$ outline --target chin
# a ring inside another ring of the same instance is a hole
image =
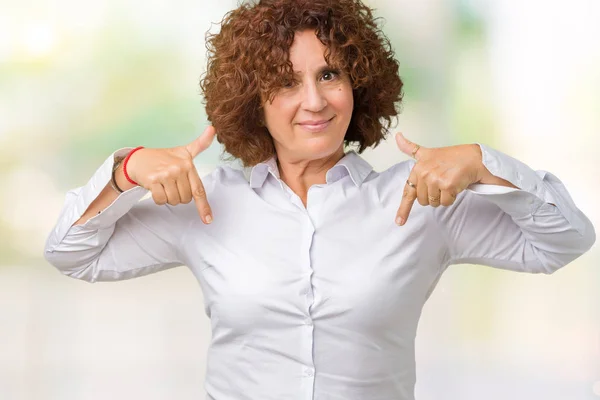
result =
[[[338,152],[340,148],[343,144],[343,137],[339,140],[332,140],[331,137],[324,136],[322,137],[310,139],[308,144],[305,148],[305,153],[310,156],[311,159],[319,159],[328,157]]]

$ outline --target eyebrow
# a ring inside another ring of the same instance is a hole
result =
[[[326,64],[322,66],[317,70],[317,74],[321,74],[326,71],[334,71],[336,70],[333,66]],[[294,75],[301,75],[301,71],[294,71]]]

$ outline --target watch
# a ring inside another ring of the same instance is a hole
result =
[[[120,194],[124,192],[117,184],[116,182],[115,175],[118,168],[121,164],[122,163],[124,158],[120,157],[115,160],[112,170],[110,183],[112,188],[118,193]]]

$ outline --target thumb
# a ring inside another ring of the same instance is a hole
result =
[[[207,149],[211,144],[214,138],[216,132],[214,127],[211,125],[204,130],[203,134],[187,145],[185,146],[189,153],[194,158],[203,151]]]
[[[414,143],[405,138],[401,132],[398,132],[395,137],[398,148],[405,154],[411,157],[413,157],[413,152],[418,145]],[[425,149],[421,146],[418,151],[414,155],[417,160],[419,157],[419,153],[421,153],[421,149]]]

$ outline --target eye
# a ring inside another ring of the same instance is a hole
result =
[[[337,71],[329,70],[330,71],[325,71],[322,75],[322,79],[325,81],[331,81],[333,80],[339,75]]]

